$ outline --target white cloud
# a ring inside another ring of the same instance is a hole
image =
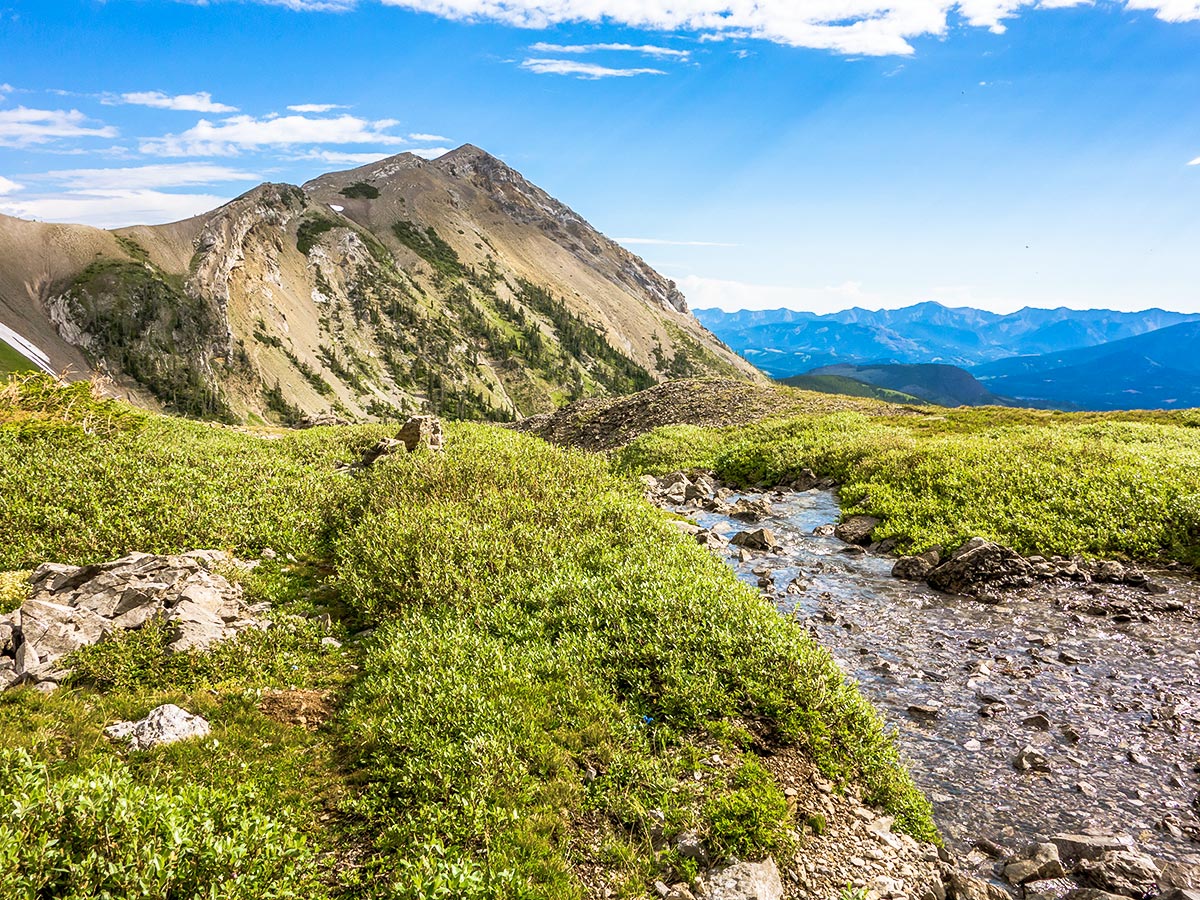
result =
[[[1130,9],[1153,11],[1158,19],[1173,23],[1200,21],[1200,3],[1195,0],[1126,0],[1126,7]]]
[[[613,77],[627,77],[645,75],[665,75],[664,70],[649,68],[615,68],[569,60],[543,59],[526,59],[521,64],[521,68],[540,74],[572,75],[578,78],[592,80]]]
[[[106,105],[130,104],[169,110],[208,113],[228,113],[237,111],[237,107],[215,102],[209,92],[200,92],[192,94],[169,95],[159,91],[125,93],[115,96],[106,96],[100,101]]]
[[[419,148],[408,151],[412,154],[430,160],[438,158],[452,151],[455,148],[443,147],[433,147],[431,148]]]
[[[408,139],[414,142],[436,142],[449,143],[452,139],[440,135],[421,133],[408,134]]]
[[[290,111],[298,113],[323,113],[331,111],[335,109],[341,109],[350,108],[345,105],[339,104],[299,104],[286,107]]]
[[[666,246],[689,247],[730,248],[740,246],[733,243],[702,241],[674,240],[650,238],[626,237],[615,238],[617,243],[625,245]]]
[[[227,156],[264,147],[283,147],[307,144],[356,144],[369,143],[393,145],[406,143],[404,138],[386,133],[398,121],[389,119],[370,121],[344,114],[328,118],[313,118],[301,115],[256,117],[243,115],[227,118],[218,122],[202,119],[194,126],[181,134],[141,140],[140,148],[143,153],[162,156]]]
[[[623,43],[605,43],[566,45],[538,42],[530,47],[531,51],[540,53],[579,54],[610,51],[623,52],[633,52],[657,58],[674,58],[685,59],[691,56],[691,51],[651,45],[634,45]]]
[[[21,106],[11,109],[0,109],[0,146],[21,147],[52,142],[60,139],[86,137],[115,137],[118,133],[117,129],[88,119],[85,115],[77,110],[48,110],[32,109]]]
[[[234,182],[261,181],[261,175],[224,166],[204,163],[181,163],[115,168],[98,168],[50,171],[43,177],[58,182],[75,191],[89,192],[117,190],[122,191],[198,186]]]
[[[860,282],[848,281],[838,285],[822,287],[790,287],[774,285],[764,285],[690,275],[676,280],[693,309],[719,308],[727,311],[776,309],[783,308],[821,313],[836,312],[856,306],[871,308],[897,308],[912,303],[911,299],[865,293]]]
[[[23,190],[24,186],[3,176],[0,176],[0,195],[8,194]]]
[[[1189,166],[1200,166],[1200,157],[1197,157],[1186,164]]]
[[[2,83],[0,86],[0,98],[14,91],[13,85],[6,83]]]
[[[376,162],[393,155],[393,151],[378,151],[358,153],[323,150],[312,150],[299,155],[297,159],[313,160],[329,164],[359,166]]]
[[[82,193],[73,193],[9,200],[0,199],[0,214],[49,221],[87,224],[99,227],[117,227],[135,224],[158,224],[184,219],[213,209],[227,202],[231,197],[206,194],[180,194],[149,190],[113,190]]]
[[[754,38],[792,46],[827,50],[848,55],[907,55],[913,53],[912,39],[944,36],[951,12],[958,12],[969,25],[1004,33],[1004,21],[1027,9],[1078,5],[1092,0],[377,0],[386,5],[462,21],[493,21],[524,28],[541,28],[570,23],[606,23],[661,32],[699,32],[701,36]],[[1200,21],[1200,0],[1123,0],[1127,9],[1151,11],[1164,22]],[[347,11],[359,6],[359,0],[257,0],[261,3],[298,10]]]

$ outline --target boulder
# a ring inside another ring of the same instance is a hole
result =
[[[1081,834],[1062,834],[1051,837],[1050,841],[1058,848],[1061,859],[1068,862],[1097,859],[1109,851],[1130,850],[1134,847],[1131,837],[1106,834],[1079,833]]]
[[[769,503],[762,499],[753,499],[741,498],[733,504],[728,513],[730,517],[745,521],[754,522],[771,515],[773,510]]]
[[[1065,874],[1057,847],[1052,843],[1033,844],[1022,853],[1006,861],[1003,872],[1005,879],[1012,885],[1023,885],[1030,882],[1061,878]]]
[[[171,650],[207,649],[215,641],[231,638],[244,628],[263,625],[242,601],[241,590],[211,568],[230,559],[220,551],[202,551],[184,555],[158,556],[137,553],[106,563],[81,567],[44,564],[30,578],[33,593],[15,616],[5,617],[8,640],[0,643],[0,660],[7,659],[17,679],[34,682],[57,682],[66,674],[62,662],[69,654],[101,640],[114,631],[139,628],[155,617],[168,621],[176,628]],[[11,679],[0,679],[2,690]]]
[[[799,492],[804,492],[813,489],[818,485],[820,480],[816,474],[810,469],[802,469],[798,476],[791,482],[791,490]]]
[[[1073,873],[1077,881],[1084,887],[1090,887],[1138,899],[1154,896],[1159,892],[1158,885],[1159,872],[1154,860],[1145,854],[1130,850],[1111,850],[1103,853],[1099,858],[1083,860],[1077,865]]]
[[[173,704],[167,704],[153,709],[143,720],[116,722],[105,729],[106,736],[116,741],[125,741],[131,750],[144,750],[191,738],[207,736],[210,732],[209,723],[201,717],[192,714]]]
[[[945,883],[947,900],[1011,900],[1010,895],[1000,888],[984,880],[954,869],[947,874]]]
[[[771,552],[782,548],[773,531],[764,527],[754,531],[745,531],[737,533],[729,542],[735,546],[742,547],[751,550],[757,550]]]
[[[707,881],[707,889],[701,896],[708,900],[783,900],[784,890],[779,871],[773,858],[760,862],[740,862],[711,872]]]
[[[929,574],[940,562],[940,554],[936,551],[929,551],[920,555],[900,557],[894,565],[891,573],[893,577],[906,580],[919,581],[925,580]]]
[[[978,596],[992,590],[1026,587],[1033,583],[1035,574],[1033,566],[1013,550],[981,538],[975,538],[965,544],[927,575],[930,586],[945,592],[967,596]]]
[[[1019,751],[1013,762],[1014,767],[1020,772],[1050,772],[1051,768],[1048,758],[1035,747],[1027,745]],[[1055,846],[1053,843],[1048,846]]]
[[[871,535],[881,520],[871,516],[861,515],[853,515],[835,527],[834,534],[837,538],[849,544],[864,545],[870,543]]]
[[[444,449],[444,438],[442,424],[436,416],[413,416],[403,425],[397,435],[397,439],[403,443],[409,453],[415,452],[419,447],[424,446],[437,453]]]

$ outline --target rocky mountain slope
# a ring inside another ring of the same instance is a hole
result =
[[[105,230],[0,217],[0,325],[47,357],[52,368],[80,375],[107,374],[136,401],[182,413],[229,420],[296,421],[306,414],[330,413],[349,418],[392,418],[423,408],[454,417],[509,419],[551,409],[568,400],[640,389],[670,377],[706,375],[761,377],[696,322],[676,286],[496,158],[469,144],[432,162],[406,154],[297,186],[266,183],[211,213],[175,224]]]

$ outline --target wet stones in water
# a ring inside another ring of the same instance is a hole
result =
[[[902,557],[893,566],[892,576],[903,580],[924,581],[940,562],[940,553],[935,549],[919,555]]]
[[[942,708],[941,704],[935,703],[928,704],[910,704],[907,708],[907,712],[912,718],[923,721],[931,721],[935,719],[940,715]]]
[[[865,545],[870,543],[872,533],[881,521],[873,516],[859,515],[849,517],[834,528],[834,536],[848,544]]]
[[[781,549],[781,545],[773,532],[765,527],[756,530],[739,532],[729,542],[735,546],[749,550],[756,550],[769,552]]]
[[[1029,773],[1038,772],[1047,773],[1051,771],[1050,762],[1045,755],[1032,746],[1026,746],[1018,753],[1013,762],[1014,767],[1019,771]]]
[[[756,522],[771,515],[773,510],[771,506],[767,501],[760,499],[751,499],[741,498],[726,512],[729,517],[750,522]]]
[[[928,581],[931,586],[947,593],[969,596],[984,597],[989,591],[1026,587],[1033,583],[1035,574],[1032,565],[1013,550],[982,538],[972,538],[928,574]]]

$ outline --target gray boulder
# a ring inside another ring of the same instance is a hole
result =
[[[930,585],[945,592],[967,596],[981,596],[991,591],[1025,587],[1033,583],[1036,574],[1032,565],[1013,550],[982,538],[973,538],[930,572],[927,579]]]
[[[901,557],[894,565],[891,573],[893,577],[906,580],[919,581],[925,580],[932,571],[940,562],[940,555],[935,549],[919,555]]]
[[[881,521],[877,518],[864,515],[853,515],[835,527],[834,536],[843,541],[850,544],[863,545],[870,543],[872,533]]]
[[[772,529],[762,528],[754,531],[745,531],[737,533],[729,542],[735,546],[742,547],[750,550],[773,551],[782,548]]]
[[[1079,833],[1081,834],[1062,834],[1051,837],[1050,841],[1058,848],[1060,856],[1064,861],[1071,862],[1101,858],[1106,852],[1133,849],[1132,837],[1103,834]]]
[[[1040,843],[1031,846],[1021,854],[1008,860],[1004,867],[1003,873],[1006,880],[1012,885],[1023,885],[1029,882],[1060,878],[1065,874],[1057,847],[1051,843]]]
[[[707,900],[783,900],[784,890],[779,871],[773,858],[760,862],[740,862],[711,872],[707,880],[707,889],[699,895]]]
[[[117,722],[107,727],[104,733],[112,740],[126,742],[131,750],[146,750],[157,746],[170,744],[187,739],[207,736],[210,732],[209,723],[201,717],[192,714],[173,704],[167,704],[154,709],[142,720]]]
[[[1159,892],[1158,885],[1159,872],[1154,860],[1145,854],[1130,850],[1106,851],[1097,859],[1083,860],[1075,867],[1074,876],[1081,885],[1139,899],[1154,896]]]

